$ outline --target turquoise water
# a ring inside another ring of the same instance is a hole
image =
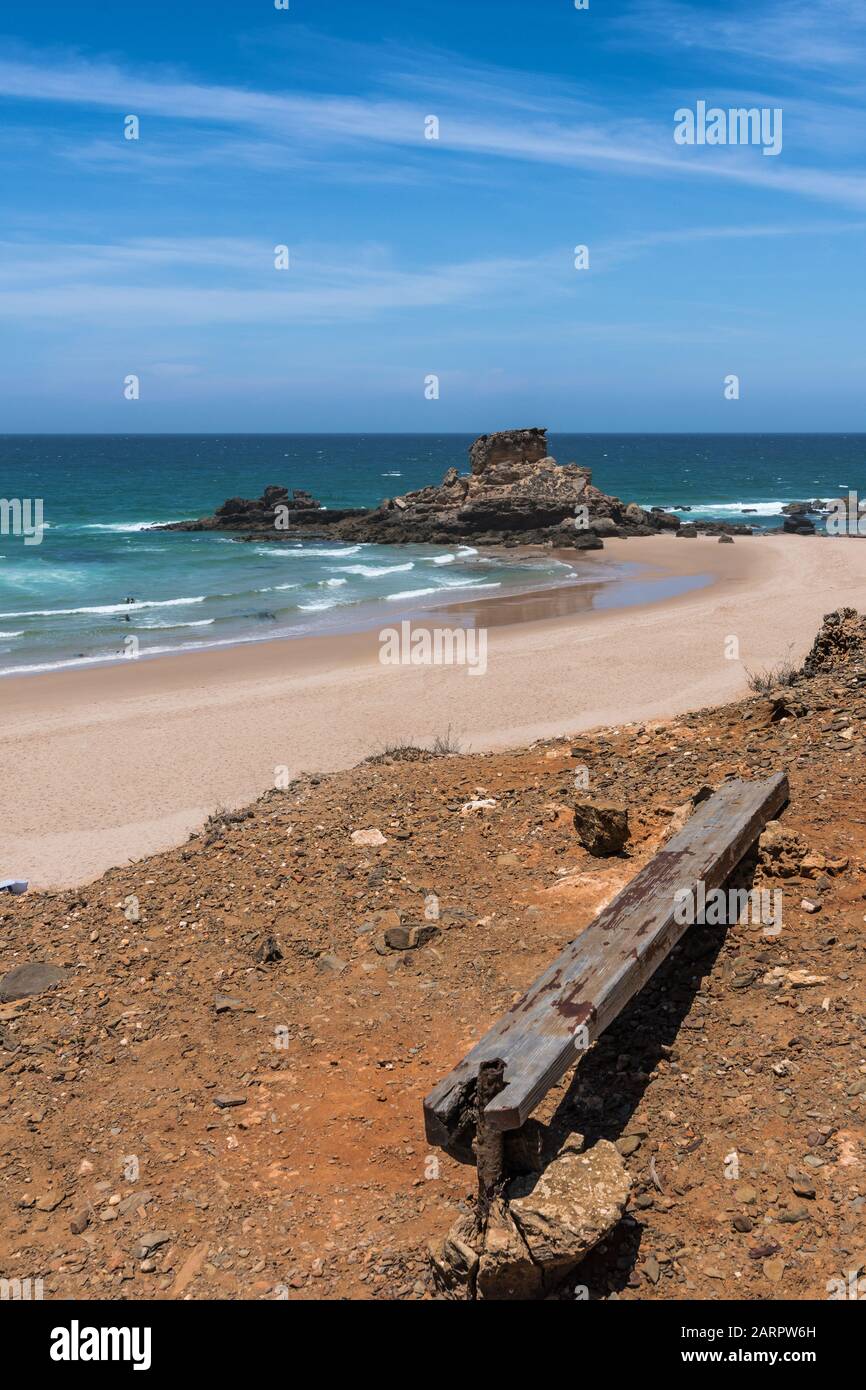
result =
[[[150,524],[208,514],[229,495],[258,496],[268,483],[307,488],[327,506],[364,505],[440,480],[448,466],[465,469],[470,435],[51,436],[0,436],[0,498],[42,498],[46,528],[41,545],[25,545],[21,536],[0,535],[0,674],[124,658],[136,642],[139,655],[347,627],[419,606],[584,579],[579,560],[575,571],[546,557],[523,562],[480,554],[471,547],[378,547],[311,541],[299,546],[243,544],[212,534],[153,533]],[[832,497],[858,486],[866,442],[864,436],[549,435],[551,451],[560,461],[587,463],[603,490],[649,505],[690,505],[694,516],[716,516],[763,525],[778,524],[780,505],[795,498]],[[758,506],[759,515],[739,515],[747,506]]]

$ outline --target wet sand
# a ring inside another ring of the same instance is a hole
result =
[[[428,743],[451,728],[463,747],[481,751],[602,725],[660,717],[734,698],[747,688],[747,669],[761,669],[808,650],[823,613],[845,604],[866,609],[866,548],[853,541],[779,537],[739,538],[734,546],[666,536],[607,542],[603,551],[581,554],[581,561],[644,566],[640,579],[628,576],[613,608],[611,586],[586,584],[522,595],[464,601],[417,615],[423,627],[475,624],[488,630],[487,668],[482,677],[463,667],[382,665],[379,632],[406,615],[389,613],[369,632],[259,643],[0,681],[0,735],[6,771],[0,790],[0,877],[25,877],[41,888],[87,882],[106,869],[180,842],[216,808],[244,805],[287,775],[346,767],[394,742]],[[739,639],[739,660],[727,658],[731,636]]]

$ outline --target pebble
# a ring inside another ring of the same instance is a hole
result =
[[[615,1147],[622,1157],[628,1157],[637,1151],[641,1144],[641,1138],[636,1135],[625,1135],[615,1141]]]
[[[145,1233],[139,1239],[135,1248],[136,1258],[143,1261],[155,1251],[171,1240],[171,1233],[164,1230]]]
[[[386,838],[378,828],[355,830],[350,837],[353,844],[363,847],[378,847],[387,843]]]

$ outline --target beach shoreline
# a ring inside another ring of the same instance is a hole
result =
[[[87,883],[107,869],[180,843],[219,806],[236,809],[298,772],[326,773],[351,766],[390,744],[429,742],[450,728],[464,749],[482,752],[596,727],[664,717],[733,699],[746,692],[749,672],[804,653],[824,612],[845,604],[866,607],[866,547],[787,537],[740,537],[733,546],[663,536],[613,542],[580,558],[646,566],[630,605],[616,608],[587,607],[579,586],[528,594],[462,600],[419,615],[420,624],[472,622],[489,630],[488,667],[482,680],[463,667],[394,667],[379,662],[379,632],[397,613],[363,632],[257,643],[3,680],[1,738],[9,769],[0,797],[0,863],[4,876],[28,878],[36,888],[55,888]],[[699,576],[703,585],[666,594],[657,586]],[[739,659],[728,656],[732,636],[739,640]]]

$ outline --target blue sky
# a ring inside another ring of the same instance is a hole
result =
[[[1,21],[0,429],[8,431],[487,430],[528,424],[568,430],[866,430],[866,115],[866,6],[858,0],[595,0],[578,12],[572,0],[363,0],[291,0],[288,12],[265,0],[153,0],[140,6],[49,1],[6,8]],[[675,110],[698,103],[783,109],[783,152],[771,158],[755,146],[679,146],[673,139]],[[590,247],[590,270],[574,270],[575,245]],[[274,269],[274,246],[290,247],[290,270]],[[139,376],[141,399],[124,400],[123,379]],[[726,375],[740,376],[740,400],[724,399]],[[139,116],[140,139],[124,140],[124,117]],[[424,399],[427,375],[439,376],[439,400]],[[428,115],[439,118],[439,140],[423,138]]]

